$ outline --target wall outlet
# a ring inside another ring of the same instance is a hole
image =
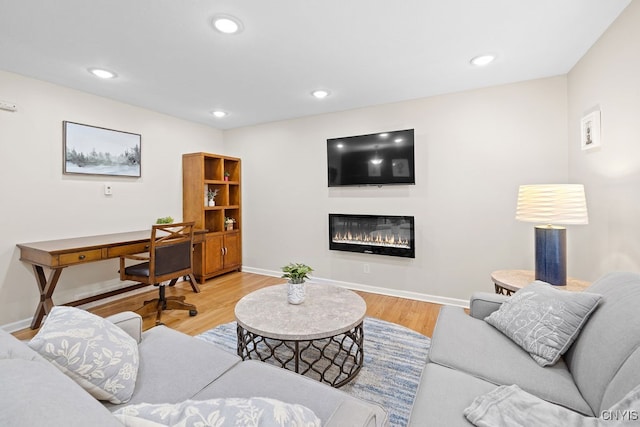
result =
[[[367,263],[365,263],[363,267],[363,271],[365,274],[369,274],[370,272],[370,265]]]
[[[113,193],[112,185],[109,183],[105,183],[104,186],[104,194],[108,196],[113,194],[112,191]]]

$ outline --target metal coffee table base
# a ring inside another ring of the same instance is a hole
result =
[[[238,324],[237,329],[237,353],[243,360],[252,359],[266,361],[284,368],[329,384],[334,387],[340,387],[353,379],[358,373],[362,367],[364,358],[363,347],[363,324],[361,323],[344,333],[329,337],[310,340],[282,340],[265,337],[248,331]]]

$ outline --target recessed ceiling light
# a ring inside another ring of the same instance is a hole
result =
[[[473,65],[478,66],[483,66],[487,65],[495,60],[496,56],[491,54],[485,54],[487,55],[483,55],[477,56],[471,59],[470,63]]]
[[[311,93],[315,98],[321,99],[325,98],[330,95],[329,91],[321,89],[317,90],[316,90]]]
[[[117,77],[116,73],[105,69],[95,68],[89,68],[88,71],[95,76],[96,76],[103,79],[111,79]]]
[[[395,144],[396,143],[399,143],[403,141],[403,139],[401,138],[398,138],[394,139]]]
[[[212,115],[216,117],[217,118],[222,118],[227,116],[228,114],[228,113],[222,110],[216,110],[212,112]]]
[[[243,30],[243,25],[241,21],[237,18],[233,16],[224,14],[219,14],[214,16],[212,20],[212,24],[216,30],[224,34],[237,34]]]

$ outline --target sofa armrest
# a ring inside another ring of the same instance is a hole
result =
[[[130,311],[125,311],[105,318],[122,329],[126,332],[136,340],[138,344],[141,342],[142,336],[142,317],[138,314],[134,312]]]
[[[508,296],[486,292],[475,292],[470,299],[470,315],[475,318],[479,319],[483,319],[499,308],[503,302],[509,298]]]

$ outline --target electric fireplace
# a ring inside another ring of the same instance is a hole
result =
[[[414,216],[375,215],[329,214],[329,249],[333,250],[403,257],[415,258],[415,245]]]

